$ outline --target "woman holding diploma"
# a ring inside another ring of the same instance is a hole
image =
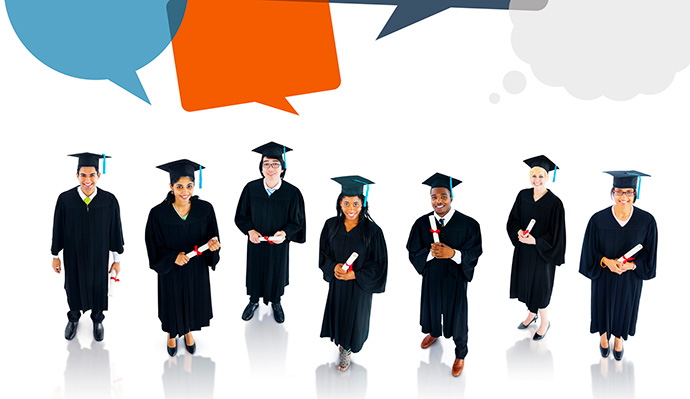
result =
[[[541,317],[541,324],[533,336],[533,340],[540,340],[544,338],[550,326],[547,314],[553,288],[556,266],[564,263],[566,243],[564,208],[559,198],[546,188],[548,172],[553,170],[554,176],[558,167],[543,154],[523,161],[530,167],[529,175],[532,188],[520,191],[511,210],[507,224],[507,232],[514,247],[511,273],[510,298],[516,298],[527,305],[529,315],[518,325],[518,329],[525,329]]]
[[[191,353],[195,353],[196,345],[191,333],[209,325],[212,313],[209,273],[209,267],[214,269],[219,260],[218,226],[212,204],[192,196],[195,184],[194,171],[199,170],[201,188],[201,165],[187,160],[177,160],[157,167],[170,173],[170,191],[165,200],[150,211],[146,227],[145,237],[150,267],[158,273],[158,314],[164,331],[168,333],[167,349],[170,356],[175,356],[177,349],[177,337],[184,335],[186,348]]]
[[[643,280],[654,279],[656,272],[657,229],[655,219],[651,214],[633,206],[639,191],[639,177],[649,175],[634,171],[605,171],[614,177],[611,194],[614,204],[611,208],[606,208],[593,215],[589,222],[585,233],[580,262],[580,273],[591,279],[591,319],[590,332],[600,334],[600,352],[603,357],[608,357],[610,350],[609,343],[611,334],[615,337],[614,356],[617,361],[623,358],[623,341],[635,332]]]
[[[349,367],[351,353],[360,351],[368,336],[372,299],[372,294],[384,292],[387,276],[387,250],[383,233],[370,217],[368,211],[368,195],[363,195],[363,185],[369,186],[373,182],[359,176],[347,176],[332,179],[342,185],[342,191],[336,202],[337,216],[331,218],[326,221],[320,236],[320,245],[319,266],[323,273],[324,280],[330,283],[320,337],[328,337],[339,347],[340,355],[339,370],[345,370]],[[349,264],[350,259],[355,259]]]

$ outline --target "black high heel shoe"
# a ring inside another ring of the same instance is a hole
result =
[[[538,320],[538,314],[535,314],[534,318],[526,325],[521,322],[517,328],[521,330],[526,329],[530,326],[528,325],[530,325]]]
[[[172,357],[176,357],[175,356],[177,352],[177,338],[175,338],[175,347],[170,347],[166,345],[168,354]]]
[[[600,345],[600,351],[601,355],[603,358],[607,358],[609,356],[610,352],[610,342],[609,345],[607,348],[604,348],[602,345],[601,347],[601,342]]]
[[[536,332],[535,333],[533,337],[533,340],[537,341],[541,340],[545,337],[547,333],[550,328],[550,321],[549,323],[546,330],[543,335],[541,335]]]
[[[187,350],[190,354],[194,354],[196,350],[196,342],[193,342],[195,343],[191,345],[187,345],[186,341],[186,337],[185,340],[185,346]]]
[[[614,347],[613,354],[616,361],[621,361],[623,357],[624,349],[623,347],[621,350],[622,351],[616,351]]]

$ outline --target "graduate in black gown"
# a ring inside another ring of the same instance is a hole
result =
[[[328,219],[325,223],[320,236],[319,266],[323,273],[324,280],[329,283],[329,288],[320,336],[329,338],[339,347],[340,355],[339,370],[345,370],[349,367],[351,353],[360,351],[368,336],[373,293],[384,293],[387,277],[387,249],[383,233],[369,215],[368,196],[363,194],[363,186],[367,185],[367,195],[369,186],[373,182],[360,176],[346,176],[332,179],[342,185],[342,191],[337,200],[336,205],[337,216]],[[353,262],[347,263],[354,251],[359,255]]]
[[[217,221],[212,205],[193,195],[195,184],[194,172],[199,169],[201,189],[202,166],[189,160],[177,160],[157,167],[170,173],[170,191],[163,202],[151,209],[146,226],[145,237],[150,267],[158,273],[158,314],[163,331],[168,333],[167,349],[170,356],[175,356],[177,349],[177,337],[185,334],[185,346],[192,355],[197,347],[191,332],[209,325],[213,316],[209,275],[209,268],[214,270],[219,260],[220,245]],[[204,243],[208,245],[208,250],[201,252]],[[194,254],[190,258],[187,253]]]
[[[611,194],[614,204],[594,214],[589,221],[585,234],[580,261],[580,273],[591,279],[591,319],[590,332],[600,334],[600,352],[604,358],[610,354],[609,342],[611,334],[615,337],[614,358],[621,361],[623,354],[623,340],[636,333],[636,325],[643,281],[654,278],[656,274],[657,234],[656,221],[651,214],[633,205],[638,194],[640,176],[649,176],[636,171],[613,171],[605,172],[614,176]],[[641,250],[625,259],[625,255],[638,244],[643,245]]]
[[[258,307],[259,298],[263,298],[264,305],[271,302],[275,321],[279,323],[284,322],[285,317],[280,298],[284,293],[284,289],[289,283],[289,242],[304,243],[306,238],[305,207],[302,195],[298,188],[283,180],[286,171],[285,154],[292,149],[276,143],[271,142],[252,150],[263,155],[258,168],[264,177],[250,182],[243,189],[236,211],[235,222],[238,228],[248,236],[247,251],[246,285],[249,302],[242,314],[242,320],[249,321]]]
[[[117,275],[120,270],[120,255],[125,250],[118,202],[114,195],[104,190],[96,189],[96,184],[101,175],[99,171],[99,160],[103,158],[103,170],[105,174],[105,154],[80,153],[71,155],[79,158],[77,173],[79,186],[62,193],[58,198],[55,209],[51,252],[53,256],[52,267],[57,274],[63,269],[58,253],[63,252],[65,279],[64,287],[66,291],[69,308],[67,325],[65,331],[65,339],[72,340],[76,334],[78,322],[82,312],[91,310],[94,337],[98,342],[104,338],[103,311],[108,310],[108,274],[114,270]],[[112,252],[113,262],[109,269],[109,256]]]
[[[534,341],[543,339],[550,326],[546,309],[550,302],[553,288],[556,266],[564,263],[566,246],[565,215],[563,205],[559,198],[545,187],[549,171],[554,170],[554,181],[557,166],[545,156],[541,155],[523,161],[531,168],[529,172],[531,188],[520,191],[511,210],[507,224],[507,233],[514,247],[511,273],[510,298],[516,298],[527,305],[528,314],[525,320],[518,325],[518,329],[525,329],[541,315],[541,324],[533,337]],[[523,230],[530,227],[530,220],[536,221],[534,225],[529,231]]]
[[[459,376],[464,367],[464,359],[467,353],[468,325],[467,283],[471,281],[479,258],[482,253],[480,226],[475,220],[450,207],[453,199],[452,188],[462,181],[437,173],[422,183],[431,187],[431,204],[434,211],[424,215],[417,219],[412,227],[407,244],[409,259],[419,274],[423,275],[421,295],[420,322],[423,333],[427,333],[420,346],[425,349],[431,346],[441,334],[447,338],[452,337],[456,346],[454,363],[451,371],[454,376]],[[432,214],[437,228],[432,230],[430,218]],[[434,233],[438,234],[439,242],[434,243]]]

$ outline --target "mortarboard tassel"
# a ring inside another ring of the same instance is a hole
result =
[[[106,156],[103,152],[102,157],[103,155],[103,174],[107,173],[106,172]]]
[[[199,187],[201,190],[203,187],[202,171],[202,167],[203,166],[199,165],[199,178],[200,182]]]
[[[554,167],[553,181],[551,182],[555,182],[556,174],[556,172],[558,168],[555,164]]]
[[[638,181],[637,190],[637,194],[636,199],[639,199],[640,193],[641,181],[641,177],[643,176],[638,175]]]
[[[286,157],[285,152],[286,154],[285,147],[284,145],[283,147],[283,159],[284,169],[287,169],[286,161]]]
[[[453,180],[451,176],[450,178],[450,188],[451,200],[453,197]]]

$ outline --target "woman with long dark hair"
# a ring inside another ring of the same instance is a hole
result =
[[[158,273],[158,314],[163,330],[168,333],[167,350],[170,356],[175,356],[177,349],[177,337],[184,335],[186,349],[193,354],[196,349],[196,344],[191,333],[209,325],[212,313],[209,273],[209,267],[214,270],[219,258],[218,226],[212,205],[193,195],[195,183],[194,173],[197,169],[201,175],[202,166],[194,162],[186,160],[178,160],[157,167],[170,173],[170,191],[165,200],[150,211],[145,235],[150,267]],[[206,243],[208,250],[203,250]]]
[[[385,240],[381,230],[369,215],[368,206],[368,195],[363,195],[363,187],[374,183],[360,176],[346,176],[332,179],[342,185],[342,191],[336,202],[336,216],[327,220],[321,233],[319,264],[325,281],[329,282],[329,290],[322,324],[321,337],[328,337],[339,347],[340,355],[339,370],[345,370],[349,367],[351,353],[360,351],[368,336],[372,299],[372,294],[384,292],[387,276],[387,250]],[[354,252],[358,256],[353,259]]]

